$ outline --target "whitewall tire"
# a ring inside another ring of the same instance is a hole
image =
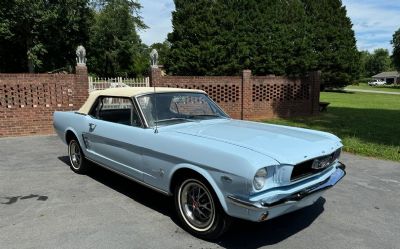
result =
[[[73,171],[77,173],[82,174],[86,173],[88,169],[88,163],[83,153],[79,143],[74,137],[73,139],[71,139],[68,145],[68,154],[70,162],[70,167]]]
[[[174,195],[176,210],[178,216],[185,230],[198,237],[203,239],[210,240],[215,239],[223,234],[228,229],[230,222],[230,218],[225,213],[211,186],[201,176],[194,175],[179,181],[175,188]]]

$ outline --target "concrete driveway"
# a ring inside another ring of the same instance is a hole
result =
[[[400,164],[345,154],[342,161],[347,165],[348,174],[341,183],[326,193],[315,205],[288,215],[259,224],[242,221],[236,221],[230,231],[216,243],[206,242],[195,238],[185,232],[177,225],[173,210],[173,204],[171,199],[141,186],[106,170],[98,168],[88,176],[74,174],[69,168],[66,155],[66,147],[54,136],[11,138],[0,139],[0,248],[241,248],[336,248],[400,248]]]
[[[345,88],[344,90],[348,92],[355,92],[372,93],[386,94],[393,95],[400,95],[400,92],[390,92],[386,91],[372,90],[353,89],[349,88]]]

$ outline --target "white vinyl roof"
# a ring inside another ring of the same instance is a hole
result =
[[[86,102],[81,107],[78,112],[84,114],[88,114],[92,106],[96,100],[100,96],[104,96],[127,97],[132,97],[145,94],[150,94],[155,92],[157,93],[180,92],[185,92],[206,93],[202,90],[190,89],[175,88],[161,87],[156,87],[155,89],[152,87],[120,87],[118,88],[110,88],[103,90],[99,90],[91,92]]]

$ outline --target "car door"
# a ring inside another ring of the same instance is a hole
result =
[[[87,131],[83,135],[87,151],[88,157],[97,163],[110,169],[129,176],[141,181],[143,180],[142,156],[139,148],[136,144],[137,138],[142,136],[143,129],[142,124],[137,114],[137,110],[130,98],[107,96],[100,96],[87,117]]]

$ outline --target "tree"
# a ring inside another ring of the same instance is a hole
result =
[[[139,28],[144,28],[146,27],[141,20],[140,16],[134,14],[141,8],[137,1],[119,0],[110,0],[106,1],[100,1],[97,6],[98,10],[95,14],[94,22],[90,32],[90,40],[88,48],[88,66],[91,73],[107,77],[122,76],[134,76],[144,74],[143,69],[143,65],[138,65],[143,62],[137,59],[143,58],[143,51],[146,49],[141,42],[136,30]]]
[[[173,32],[169,34],[168,40],[171,44],[170,53],[165,64],[168,71],[173,74],[192,75],[238,75],[242,69],[252,69],[254,74],[266,74],[270,73],[281,74],[298,74],[305,71],[310,64],[311,49],[309,45],[308,34],[305,29],[307,20],[303,5],[299,0],[280,1],[276,0],[269,1],[243,0],[205,0],[193,1],[175,0],[176,9],[173,13]]]
[[[381,49],[376,49],[373,54],[370,54],[366,61],[365,66],[365,70],[367,78],[368,77],[375,75],[384,71],[389,71],[391,68],[391,60],[389,55],[389,51],[387,49],[379,48]]]
[[[78,45],[83,44],[85,45],[88,39],[88,32],[91,16],[91,12],[88,6],[88,0],[62,0],[58,1],[36,0],[10,0],[8,1],[3,1],[0,7],[0,72],[38,72],[49,71],[70,66],[75,64],[75,50]]]
[[[135,76],[141,77],[149,74],[150,62],[150,48],[146,45],[142,43],[141,43],[138,48],[137,50],[138,52],[135,57],[134,60],[134,72]]]
[[[313,68],[322,71],[322,82],[325,87],[340,87],[350,84],[354,80],[359,78],[360,64],[360,55],[356,47],[356,41],[350,18],[347,15],[346,9],[342,4],[341,0],[323,0],[319,1],[309,0],[302,0],[305,5],[310,24],[312,36],[312,47],[316,57],[317,61]]]
[[[360,54],[360,78],[367,78],[371,76],[370,72],[368,71],[366,66],[369,60],[370,60],[371,54],[369,51],[361,51]]]
[[[285,1],[275,0],[203,0],[193,1],[175,0],[176,9],[173,13],[173,32],[169,34],[168,40],[171,44],[171,48],[166,64],[167,71],[172,74],[205,75],[237,75],[244,69],[251,69],[255,75],[272,74],[280,74],[295,75],[304,74],[310,70],[322,70],[324,84],[340,86],[348,84],[354,79],[358,77],[359,69],[359,54],[356,48],[356,43],[350,19],[346,15],[346,11],[340,0],[324,0],[320,1],[306,0],[289,0]]]
[[[393,56],[392,54],[393,63],[398,72],[399,70],[400,72],[400,29],[399,29],[394,33],[393,38],[391,42],[393,46]]]

